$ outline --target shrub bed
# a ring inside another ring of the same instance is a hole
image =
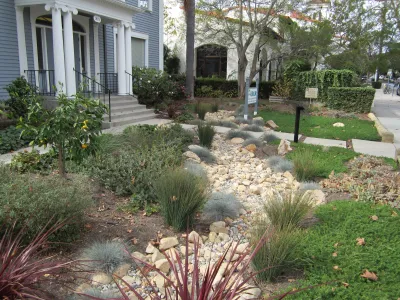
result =
[[[67,225],[58,230],[50,239],[53,241],[71,242],[81,230],[81,226],[84,221],[84,210],[92,204],[91,195],[91,189],[87,179],[81,175],[74,175],[70,180],[66,180],[57,175],[45,176],[21,175],[10,171],[5,165],[0,168],[0,176],[2,179],[0,185],[0,224],[11,224],[17,221],[17,232],[27,221],[26,234],[27,241],[33,237],[47,224],[50,226],[60,220],[68,220]],[[51,220],[51,224],[47,223]]]
[[[374,80],[371,84],[372,88],[376,89],[380,89],[382,86],[382,82],[378,82],[380,81],[376,82]]]
[[[21,130],[16,128],[15,126],[10,126],[4,130],[0,130],[0,154],[3,154],[20,149],[20,148],[27,147],[29,143],[29,139],[25,138],[20,138],[21,132]]]
[[[327,102],[328,98],[328,87],[350,87],[357,86],[357,74],[352,71],[348,70],[323,70],[321,71],[312,71],[302,72],[297,76],[292,93],[292,97],[296,100],[305,100],[305,91],[307,87],[318,87],[318,101]]]
[[[374,98],[375,94],[375,90],[371,88],[344,88],[330,87],[328,90],[328,100],[327,104],[330,108],[343,110],[347,112],[353,112],[366,113],[370,112],[371,108]]]
[[[196,78],[195,83],[195,97],[221,97],[234,98],[238,97],[238,80],[228,80],[221,78]],[[269,81],[260,82],[259,87],[260,98],[264,99],[268,99],[272,92],[275,82]],[[252,82],[251,86],[255,86],[256,82]]]

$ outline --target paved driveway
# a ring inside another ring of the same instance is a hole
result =
[[[376,91],[376,92],[373,110],[374,113],[385,127],[394,134],[394,140],[395,144],[398,149],[400,148],[400,96],[394,95],[387,95],[383,94],[383,90],[381,89]]]

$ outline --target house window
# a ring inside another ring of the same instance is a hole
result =
[[[197,58],[196,77],[217,77],[226,78],[227,72],[227,48],[222,46],[216,45],[212,45],[208,44],[210,45],[205,45],[197,48]]]
[[[145,9],[151,11],[152,9],[152,0],[138,0],[139,4],[139,8]]]
[[[138,38],[133,37],[132,40],[132,65],[138,67],[145,67],[146,65],[146,40]]]

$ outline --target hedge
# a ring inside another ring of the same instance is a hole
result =
[[[330,108],[343,110],[349,112],[368,113],[371,109],[375,94],[375,89],[369,87],[367,88],[356,87],[352,88],[345,88],[329,87],[328,90],[328,100],[327,104]]]
[[[195,96],[210,97],[217,97],[218,93],[221,96],[229,98],[234,98],[238,97],[238,80],[228,80],[221,78],[196,78],[195,83]],[[259,87],[261,99],[268,99],[272,92],[275,82],[269,81],[271,82],[266,81],[264,82],[260,82],[260,87]],[[209,95],[204,95],[204,92],[208,92],[209,89]],[[251,86],[255,86],[255,82],[253,82]],[[209,87],[212,89],[204,88],[202,89],[202,87]]]
[[[291,97],[295,100],[305,100],[305,91],[307,87],[318,87],[318,101],[323,102],[327,102],[328,98],[328,88],[333,87],[353,87],[358,86],[357,79],[358,79],[357,74],[352,71],[348,70],[324,70],[320,71],[312,71],[302,72],[297,76],[292,93]]]
[[[372,88],[377,89],[381,89],[382,85],[382,82],[377,81],[377,82],[374,81],[371,83],[372,87]]]

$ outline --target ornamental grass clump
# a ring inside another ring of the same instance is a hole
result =
[[[308,181],[300,183],[300,190],[304,191],[311,190],[321,190],[321,185],[316,182],[315,182]]]
[[[129,253],[127,251],[127,247],[123,243],[115,241],[106,241],[104,242],[96,242],[94,243],[83,251],[83,255],[84,264],[92,271],[100,271],[104,272],[108,274],[112,274],[120,265],[129,261],[130,257]]]
[[[206,179],[207,179],[207,173],[205,169],[199,164],[195,162],[188,160],[186,160],[183,166],[184,169],[188,172],[198,177],[200,177]]]
[[[199,137],[200,145],[201,145],[205,147],[210,148],[212,144],[214,136],[216,133],[214,127],[208,124],[199,124],[197,128],[197,132]]]
[[[296,262],[296,255],[301,237],[300,231],[297,229],[290,229],[278,230],[269,224],[266,220],[260,219],[255,224],[251,233],[251,243],[255,246],[267,229],[269,238],[256,254],[252,260],[253,266],[257,274],[257,278],[262,281],[272,281],[276,279],[286,271],[291,269]]]
[[[197,113],[200,120],[204,120],[205,118],[206,113],[209,112],[210,108],[209,105],[208,105],[204,103],[200,103],[197,107]]]
[[[283,173],[287,171],[291,171],[293,168],[293,163],[290,161],[286,159],[279,156],[272,156],[267,160],[268,164],[272,169],[274,172]]]
[[[53,219],[50,218],[47,224],[31,238],[25,234],[29,226],[21,224],[16,227],[16,223],[10,227],[1,226],[0,231],[2,234],[0,241],[0,295],[2,299],[55,299],[57,298],[42,288],[52,286],[53,282],[55,278],[61,279],[60,275],[71,269],[73,262],[69,261],[63,262],[43,254],[43,251],[48,250],[50,244],[48,241],[49,237],[65,225],[65,223],[53,222],[54,225],[49,227],[50,223]],[[24,241],[30,240],[27,244]],[[21,228],[18,232],[17,227]]]
[[[253,144],[258,148],[259,148],[263,146],[263,142],[259,139],[255,138],[248,138],[250,139],[246,139],[242,144],[243,147],[245,147],[251,144]]]
[[[259,125],[251,124],[253,125],[248,125],[242,128],[243,131],[261,132],[263,132],[264,131],[262,127],[258,126]]]
[[[291,159],[294,166],[293,170],[296,178],[299,181],[309,181],[314,179],[321,173],[321,169],[316,160],[312,151],[308,151],[305,149],[298,149],[293,152]]]
[[[226,134],[226,138],[230,140],[234,138],[241,138],[245,140],[253,137],[252,136],[249,132],[238,130],[231,130]]]
[[[260,138],[267,143],[269,143],[279,139],[277,136],[271,133],[266,133]]]
[[[257,126],[264,127],[265,125],[265,121],[262,119],[253,119],[253,120],[252,124]]]
[[[246,124],[250,125],[254,123],[253,122],[251,119],[246,119],[242,116],[236,116],[235,118],[235,122],[239,124]]]
[[[202,161],[208,163],[214,163],[216,160],[215,156],[212,154],[210,150],[204,147],[198,146],[196,147],[191,148],[191,151],[195,153],[201,160]]]
[[[306,194],[297,192],[298,193],[286,193],[282,195],[278,193],[274,194],[274,196],[270,198],[265,201],[263,209],[270,223],[275,229],[280,230],[284,230],[299,227],[299,224],[312,209],[313,205],[312,199]]]
[[[210,198],[205,205],[203,211],[203,215],[205,219],[213,221],[221,221],[228,217],[234,219],[238,217],[240,210],[242,206],[238,199],[232,194],[228,194],[217,192],[212,193]]]
[[[205,179],[192,174],[182,169],[176,169],[165,173],[154,183],[156,198],[161,208],[161,213],[167,225],[171,226],[178,231],[186,230],[188,227],[192,226],[196,213],[201,210],[208,197],[207,192],[207,182]]]

